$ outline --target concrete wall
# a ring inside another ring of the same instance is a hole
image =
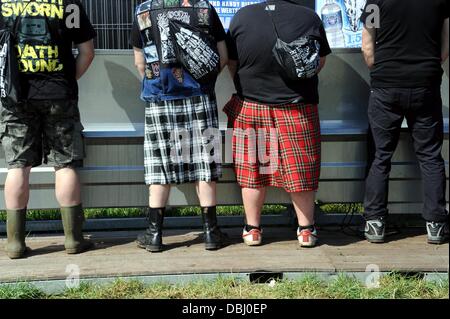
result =
[[[81,92],[80,105],[83,119],[87,132],[99,130],[136,129],[142,129],[144,105],[139,99],[140,81],[133,65],[132,53],[128,51],[113,51],[98,53],[94,64],[80,84]],[[322,121],[332,121],[338,124],[344,121],[366,124],[367,103],[369,94],[369,73],[358,50],[335,50],[335,54],[329,57],[327,65],[320,75],[320,114]],[[216,88],[220,110],[229,99],[234,90],[232,82],[226,69],[220,77]],[[442,88],[444,104],[444,115],[448,126],[449,106],[449,100],[448,61],[445,66],[444,82]],[[221,112],[221,122],[226,123],[225,115]]]

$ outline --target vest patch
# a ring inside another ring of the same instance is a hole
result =
[[[147,101],[157,101],[204,95],[203,86],[194,79],[192,75],[185,69],[177,59],[174,44],[176,40],[175,34],[171,34],[170,21],[177,21],[195,27],[201,28],[208,33],[211,19],[211,6],[208,1],[200,0],[152,0],[144,2],[137,7],[135,14],[143,45],[143,51],[145,58],[146,66],[141,98]],[[186,38],[185,43],[193,50],[203,53],[200,46]],[[216,58],[210,55],[205,54],[205,58]],[[190,36],[186,33],[185,37]]]

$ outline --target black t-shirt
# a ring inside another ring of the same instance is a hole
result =
[[[224,30],[223,26],[216,11],[212,5],[212,9],[211,13],[212,17],[210,24],[209,34],[218,42],[224,41],[226,38],[226,34]],[[143,48],[143,44],[137,21],[134,21],[130,38],[130,42],[131,46],[142,49]]]
[[[19,68],[21,72],[21,83],[25,98],[35,100],[62,99],[78,99],[78,87],[76,79],[76,61],[72,51],[73,46],[93,39],[96,34],[79,0],[63,0],[61,5],[59,1],[46,0],[38,1],[28,1],[18,0],[14,2],[5,2],[1,4],[0,28],[8,27],[12,29],[17,20],[17,30],[19,57]],[[70,9],[69,5],[76,5],[80,10]],[[22,12],[19,17],[16,21],[16,12]],[[77,10],[79,14],[79,27],[77,23]]]
[[[449,7],[448,0],[368,0],[367,5],[377,5],[380,9],[380,28],[376,30],[375,63],[371,73],[373,87],[427,87],[441,84],[443,72],[441,64],[441,37],[444,20],[449,17],[448,11]],[[371,22],[369,7],[361,18],[364,23]]]
[[[272,50],[276,41],[276,34],[268,13],[265,9],[266,2],[245,7],[239,10],[231,22],[228,37],[229,56],[231,60],[239,60],[238,71],[234,80],[237,91],[240,96],[254,101],[271,104],[285,104],[299,99],[306,103],[317,104],[319,100],[318,89],[318,76],[307,80],[290,80],[283,76],[277,63],[272,54]],[[322,21],[314,11],[298,4],[284,0],[277,0],[269,2],[275,5],[275,10],[271,12],[281,40],[291,42],[302,36],[314,35],[320,38],[320,56],[323,57],[331,53]]]

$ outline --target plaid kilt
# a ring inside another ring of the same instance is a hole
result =
[[[222,169],[220,161],[214,162],[210,159],[216,149],[207,152],[205,147],[210,143],[212,138],[205,138],[202,134],[205,130],[218,131],[219,127],[217,105],[215,97],[210,97],[205,95],[175,100],[150,103],[146,106],[145,117],[146,121],[145,126],[144,156],[145,180],[147,185],[157,185],[180,184],[202,181],[209,182],[216,181],[221,177]]]
[[[317,105],[301,104],[286,104],[274,107],[255,102],[245,101],[235,95],[223,110],[227,114],[229,127],[233,127],[233,159],[238,182],[241,187],[255,189],[270,186],[283,188],[290,193],[312,191],[317,191],[319,182],[321,163],[321,143],[320,124]]]

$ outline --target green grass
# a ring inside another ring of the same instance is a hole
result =
[[[319,206],[321,211],[326,214],[332,214],[330,213],[341,214],[362,214],[364,211],[364,207],[362,203],[342,203],[324,204],[318,203]]]
[[[272,299],[410,299],[449,299],[449,285],[448,280],[429,282],[419,278],[413,278],[394,273],[381,278],[380,287],[371,289],[367,288],[359,281],[353,277],[341,275],[336,279],[326,282],[312,275],[306,276],[298,280],[285,280],[277,282],[273,287],[267,284],[252,284],[246,281],[227,278],[221,278],[211,281],[201,281],[185,284],[171,284],[162,282],[156,284],[146,285],[138,281],[128,281],[120,279],[106,286],[99,286],[83,284],[77,289],[70,289],[56,295],[47,295],[28,284],[22,284],[15,286],[0,286],[0,298],[23,298],[28,299],[37,298],[60,299],[171,299],[257,299],[265,298]]]
[[[145,210],[142,208],[98,208],[96,209],[85,209],[85,216],[89,219],[116,218],[126,218],[145,217]],[[358,203],[350,204],[318,204],[322,212],[327,213],[340,213],[344,214],[349,213],[361,214],[363,211],[363,205]],[[60,219],[60,214],[58,209],[51,209],[49,210],[30,210],[27,214],[27,220],[32,221],[55,220]],[[168,217],[185,216],[196,216],[200,215],[200,207],[191,206],[193,207],[175,208],[169,209],[166,214]],[[217,211],[219,216],[240,216],[244,214],[243,206],[218,206]],[[286,205],[264,205],[262,212],[263,215],[276,215],[281,214],[286,211]],[[6,212],[0,210],[0,222],[6,222]]]
[[[0,299],[39,299],[49,297],[41,291],[32,285],[24,283],[22,283],[12,286],[0,285]]]
[[[89,219],[114,218],[124,218],[145,217],[145,209],[141,208],[99,208],[97,209],[85,209],[85,216]],[[27,214],[27,220],[33,221],[52,220],[60,219],[60,215],[59,210],[55,209],[49,210],[30,210]],[[199,207],[186,207],[184,208],[175,208],[168,210],[166,215],[169,217],[182,216],[198,216],[201,212]],[[242,206],[219,206],[217,210],[218,216],[239,216],[244,214],[244,210]],[[265,205],[261,214],[265,215],[280,214],[286,211],[286,207],[281,205]],[[0,210],[0,221],[6,221],[6,212]]]

